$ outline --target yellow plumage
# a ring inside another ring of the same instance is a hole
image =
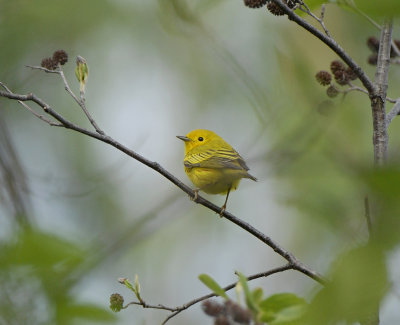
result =
[[[230,191],[237,188],[242,178],[248,178],[257,181],[255,177],[248,173],[248,168],[243,158],[224,140],[219,136],[213,132],[208,130],[199,129],[190,132],[185,136],[177,136],[185,142],[185,151],[184,166],[186,174],[192,182],[197,187],[196,191],[200,190],[210,194],[227,194],[226,200],[221,212],[225,209]]]

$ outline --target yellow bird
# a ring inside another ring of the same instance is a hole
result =
[[[244,160],[227,142],[215,133],[211,131],[202,129],[198,129],[192,131],[185,136],[176,136],[185,142],[185,151],[184,166],[185,172],[191,181],[196,187],[194,200],[197,200],[198,191],[201,190],[209,194],[227,194],[224,205],[221,208],[221,215],[225,211],[230,191],[237,188],[241,179],[246,178],[257,181],[255,177],[248,173],[249,169]]]

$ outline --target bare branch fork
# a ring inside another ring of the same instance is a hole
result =
[[[193,190],[182,182],[156,162],[151,161],[126,147],[106,134],[92,123],[97,132],[94,132],[79,126],[66,119],[54,110],[44,101],[32,93],[24,95],[11,92],[1,81],[0,84],[6,91],[0,90],[0,96],[15,100],[19,102],[37,117],[40,118],[37,113],[24,102],[33,102],[43,109],[43,111],[60,123],[41,118],[44,121],[50,125],[60,126],[78,132],[106,143],[112,146],[145,165],[162,175],[194,199],[195,194]],[[226,211],[221,215],[257,238],[272,248],[278,254],[288,261],[292,269],[300,272],[322,284],[328,282],[324,277],[315,271],[301,263],[292,253],[286,250],[271,238],[249,224]],[[222,209],[199,195],[196,202],[219,214]],[[75,98],[77,102],[81,107],[82,101],[77,100],[70,89],[61,69],[61,73],[59,72],[64,82],[66,90]],[[40,68],[42,71],[47,69]]]

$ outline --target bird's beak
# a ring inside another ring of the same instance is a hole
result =
[[[191,139],[185,136],[178,136],[176,137],[186,142],[191,141]]]

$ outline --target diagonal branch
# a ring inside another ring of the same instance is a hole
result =
[[[44,109],[44,111],[61,123],[63,127],[70,129],[101,141],[112,146],[145,165],[154,170],[166,178],[186,193],[193,199],[196,193],[190,188],[165,169],[157,162],[151,161],[126,147],[117,141],[105,134],[100,134],[81,127],[74,124],[52,109],[48,104],[32,93],[24,95],[0,91],[0,96],[19,101],[32,101]],[[285,249],[271,238],[249,224],[224,210],[221,215],[254,236],[273,249],[278,254],[288,261],[292,268],[302,273],[320,283],[324,285],[327,281],[324,277],[315,271],[301,263],[293,254]],[[197,196],[196,202],[219,214],[221,213],[221,208],[200,196]]]

